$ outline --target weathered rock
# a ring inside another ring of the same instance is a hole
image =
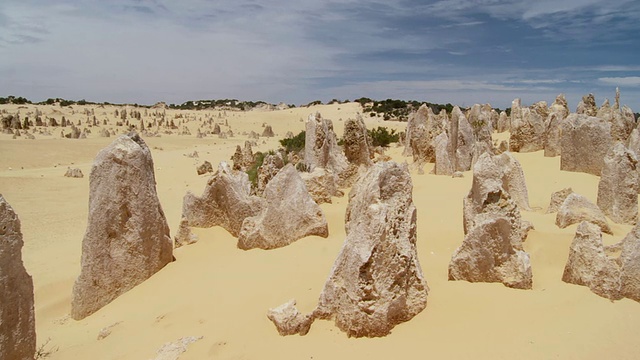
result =
[[[461,246],[454,252],[449,267],[449,280],[465,280],[471,282],[500,282],[509,287],[523,289],[532,289],[532,274],[529,254],[513,245],[511,241],[511,222],[505,217],[483,217],[465,237]]]
[[[22,249],[24,244],[21,229],[20,220],[15,212],[1,194],[0,197],[0,328],[0,359],[32,360],[36,351],[36,339],[34,305],[34,289],[32,277],[27,273],[22,260]]]
[[[198,337],[190,336],[181,338],[174,342],[170,342],[166,343],[157,351],[156,355],[153,360],[177,360],[181,357],[179,356],[188,350],[187,349],[190,344],[200,340],[204,337],[200,336]]]
[[[202,175],[208,173],[213,173],[213,168],[211,163],[205,160],[201,165],[197,167],[197,173],[198,175]]]
[[[626,148],[621,142],[617,142],[604,159],[604,164],[598,186],[597,205],[610,219],[617,223],[635,225],[638,217],[638,195],[640,180],[637,167],[638,163],[637,159],[634,153]]]
[[[215,124],[213,130],[212,129],[212,134],[217,135],[221,134],[221,129],[219,125],[220,124]]]
[[[252,151],[251,141],[245,141],[243,149],[239,146],[241,145],[237,145],[236,150],[234,154],[231,159],[233,163],[233,169],[236,170],[245,171],[251,167],[254,163],[254,155]]]
[[[348,119],[344,125],[344,133],[343,137],[344,143],[344,152],[347,159],[351,164],[370,166],[372,163],[371,158],[370,141],[366,126],[361,116],[357,114],[356,119]]]
[[[621,296],[640,302],[640,226],[636,225],[618,245],[611,247],[613,251],[620,249],[620,255],[617,262],[620,266],[620,292]]]
[[[268,154],[264,157],[262,165],[258,168],[257,173],[257,182],[256,191],[258,195],[262,194],[270,180],[274,178],[277,174],[285,165],[282,155],[279,152],[274,154]]]
[[[452,111],[451,127],[449,132],[450,136],[450,150],[455,158],[456,162],[455,170],[464,172],[470,170],[473,165],[473,161],[475,140],[473,133],[473,129],[466,117],[456,105]]]
[[[270,249],[282,247],[306,236],[315,235],[323,237],[328,237],[328,225],[323,212],[310,196],[302,179],[292,164],[287,164],[267,185],[264,192],[265,205],[262,212],[255,216],[246,218],[243,223],[238,238],[238,248],[246,250],[255,248]]]
[[[604,163],[604,158],[612,146],[611,128],[611,124],[605,120],[594,117],[588,117],[584,115],[570,114],[562,124],[561,143],[561,157],[560,166],[561,170],[579,172],[583,172],[600,176]]]
[[[103,128],[98,132],[98,133],[100,137],[109,137],[111,136],[109,131],[107,129]]]
[[[188,220],[183,218],[180,222],[178,230],[174,238],[174,248],[178,248],[183,246],[192,244],[197,242],[198,238],[196,235],[191,232],[189,225]]]
[[[612,230],[611,230],[603,212],[594,204],[585,197],[575,193],[573,193],[568,196],[560,207],[557,214],[555,224],[561,228],[565,228],[573,224],[579,223],[583,221],[587,221],[597,225],[604,232],[608,234],[612,234]]]
[[[570,113],[564,94],[559,94],[549,109],[549,114],[546,120],[546,130],[544,140],[544,157],[552,157],[559,156],[561,152],[561,135],[562,123]]]
[[[578,227],[573,241],[571,245],[568,260],[563,273],[562,280],[565,282],[589,287],[591,291],[601,296],[614,300],[622,298],[619,292],[620,284],[620,270],[615,260],[607,255],[602,240],[602,234],[599,227],[592,223],[583,220]]]
[[[72,297],[71,317],[78,320],[90,315],[151,276],[173,260],[172,250],[173,246],[165,216],[156,193],[154,169],[150,150],[142,139],[134,132],[119,137],[106,148],[99,152],[91,169],[88,225],[83,241],[83,246],[80,275],[74,285]]]
[[[505,111],[503,111],[499,114],[499,118],[497,124],[497,131],[498,133],[502,133],[509,130],[510,126],[510,121]]]
[[[189,191],[184,197],[183,203],[182,217],[187,220],[189,226],[206,228],[220,225],[228,231],[235,237],[239,235],[243,221],[248,217],[256,216],[262,211],[264,204],[263,199],[251,195],[251,184],[246,173],[232,170],[226,162],[221,162],[216,173],[210,178],[201,197],[196,196]]]
[[[472,128],[474,137],[472,161],[472,166],[475,164],[481,155],[486,152],[493,154],[494,152],[494,147],[492,141],[492,135],[493,131],[492,124],[492,110],[489,104],[482,105],[476,104],[472,106],[469,112],[469,117],[468,121]]]
[[[428,162],[435,162],[435,157],[434,140],[443,130],[443,125],[441,121],[435,117],[430,107],[424,104],[414,113],[410,117],[407,123],[405,154],[413,156],[414,163],[421,164]]]
[[[474,167],[472,188],[464,201],[464,218],[465,234],[474,226],[473,222],[475,217],[481,213],[493,213],[497,216],[505,216],[511,219],[515,230],[519,231],[521,223],[519,209],[530,210],[526,183],[521,165],[509,152],[494,156],[484,153]],[[527,234],[522,235],[518,233],[515,237],[523,240]]]
[[[434,173],[437,175],[452,175],[455,170],[455,165],[451,158],[452,154],[449,147],[449,138],[447,132],[443,132],[437,136],[434,142],[435,154],[435,160]]]
[[[464,202],[463,220],[465,237],[462,245],[455,252],[449,265],[449,279],[487,282],[500,282],[510,287],[530,289],[532,285],[532,277],[528,254],[522,249],[522,244],[532,226],[528,222],[522,221],[517,201],[528,209],[528,198],[523,173],[517,161],[508,152],[493,157],[487,153],[483,154],[474,166],[473,185]],[[517,196],[512,198],[510,192]]]
[[[317,204],[326,203],[332,203],[332,197],[341,197],[345,194],[338,188],[339,179],[336,175],[326,169],[317,167],[311,172],[303,172],[300,174],[311,197]]]
[[[263,137],[274,137],[274,133],[272,128],[271,125],[266,125],[263,131],[262,136]]]
[[[312,314],[305,315],[301,314],[295,306],[297,301],[291,299],[290,301],[275,308],[268,310],[267,317],[275,324],[280,335],[284,336],[297,334],[302,335],[307,335],[311,325],[314,320]]]
[[[550,204],[546,212],[547,213],[552,213],[557,212],[568,196],[573,193],[572,188],[564,188],[564,189],[554,192],[551,196]]]
[[[313,171],[316,167],[324,168],[339,176],[348,169],[348,164],[347,160],[337,142],[337,138],[331,120],[321,118],[320,112],[315,114],[310,114],[306,122],[304,163],[309,171]]]
[[[576,113],[585,115],[589,117],[596,117],[598,109],[595,102],[595,98],[593,94],[590,94],[583,96],[581,101],[577,105]]]
[[[299,315],[291,302],[281,307],[282,319],[293,319],[292,326],[288,325],[291,320],[281,321],[275,316],[271,317],[281,333],[306,333],[309,323],[318,318],[335,320],[336,325],[349,336],[364,337],[386,336],[396,324],[409,320],[426,307],[428,287],[423,277],[416,250],[416,211],[411,198],[412,184],[408,168],[392,162],[376,163],[361,177],[352,189],[346,215],[346,240],[322,292],[317,308],[307,317]]]
[[[512,103],[510,129],[510,140],[509,138],[510,151],[517,152],[532,152],[544,149],[544,137],[546,128],[543,120],[547,118],[542,116],[543,113],[541,104],[535,104],[530,108],[522,108],[520,99],[515,99]]]
[[[83,178],[84,175],[83,175],[82,171],[78,168],[73,168],[68,167],[66,173],[63,175],[66,177],[79,178]]]

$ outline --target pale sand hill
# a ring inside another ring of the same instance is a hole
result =
[[[585,288],[560,281],[576,225],[560,230],[554,224],[555,214],[544,214],[552,192],[568,186],[595,202],[598,178],[588,174],[559,172],[559,158],[544,158],[542,153],[514,154],[524,167],[533,212],[522,212],[535,226],[524,246],[531,253],[534,278],[533,291],[508,289],[502,285],[447,281],[447,267],[454,249],[462,243],[462,199],[470,189],[472,174],[468,171],[462,179],[427,174],[434,164],[425,166],[425,176],[414,171],[414,199],[418,212],[418,252],[430,290],[427,308],[413,319],[396,327],[388,337],[371,339],[349,339],[329,321],[317,321],[307,336],[281,337],[266,316],[267,309],[296,297],[300,311],[312,311],[344,239],[344,215],[348,197],[334,198],[334,203],[322,205],[329,223],[330,238],[308,237],[282,249],[241,251],[235,247],[236,240],[220,227],[194,230],[200,242],[175,250],[176,260],[148,280],[81,322],[69,319],[71,288],[79,272],[81,243],[87,221],[88,185],[92,158],[114,138],[97,138],[95,132],[86,140],[61,139],[56,131],[52,137],[37,136],[38,140],[12,139],[10,135],[0,135],[0,191],[14,208],[21,219],[25,243],[24,262],[35,282],[37,339],[40,344],[51,338],[50,345],[60,348],[49,359],[151,359],[163,344],[187,336],[204,336],[179,359],[381,359],[423,356],[432,358],[517,359],[630,359],[637,358],[637,335],[640,331],[640,304],[627,299],[615,302],[600,298]],[[228,121],[236,136],[223,141],[214,136],[196,140],[194,122],[189,123],[193,136],[164,135],[159,138],[145,138],[154,156],[158,193],[173,234],[177,230],[184,192],[202,193],[208,176],[196,176],[195,166],[208,159],[214,165],[231,157],[236,145],[245,143],[242,131],[262,133],[262,122],[272,125],[277,136],[256,147],[254,151],[274,149],[287,131],[300,132],[309,113],[316,110],[333,120],[338,137],[342,135],[343,122],[359,110],[357,103],[267,112],[228,113]],[[607,244],[621,239],[632,227],[611,223],[615,236],[604,235]],[[83,179],[64,178],[63,173],[72,162],[86,174]],[[369,128],[380,125],[403,129],[405,124],[364,118]],[[96,340],[100,329],[118,322],[106,339]],[[412,161],[401,156],[402,149],[393,147],[387,152],[397,161]],[[195,150],[200,154],[199,160],[183,156]],[[112,119],[113,109],[95,110],[107,112]]]

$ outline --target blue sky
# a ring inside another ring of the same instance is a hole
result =
[[[1,0],[0,5],[0,96],[15,95],[38,101],[51,97],[151,104],[159,100],[177,104],[187,100],[231,98],[302,104],[315,100],[354,99],[359,97],[412,99],[469,106],[475,103],[491,103],[494,107],[507,108],[515,97],[521,97],[526,105],[543,99],[551,103],[556,95],[564,92],[573,111],[582,95],[593,92],[599,105],[607,98],[613,101],[616,85],[622,90],[621,102],[640,112],[640,1],[547,0],[339,1],[293,0],[254,1],[246,0],[172,0]]]

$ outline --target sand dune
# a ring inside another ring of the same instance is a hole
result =
[[[0,135],[0,191],[16,211],[22,223],[25,245],[23,252],[25,266],[34,279],[38,345],[50,338],[47,348],[58,348],[48,359],[152,359],[163,344],[187,336],[202,336],[179,359],[383,359],[421,356],[433,358],[517,359],[632,359],[638,357],[637,335],[640,331],[640,304],[628,299],[612,302],[591,293],[589,289],[560,281],[577,224],[561,230],[554,223],[556,214],[545,214],[552,192],[568,187],[596,202],[598,176],[560,171],[559,158],[543,158],[543,151],[514,155],[524,167],[532,210],[521,214],[535,225],[523,246],[531,255],[534,290],[514,290],[501,285],[447,280],[447,269],[452,253],[462,243],[462,200],[471,187],[472,173],[467,171],[464,178],[429,175],[433,164],[425,165],[425,176],[413,171],[413,195],[418,214],[418,251],[424,274],[430,288],[427,308],[410,321],[397,326],[387,338],[350,339],[330,322],[317,321],[307,336],[280,337],[265,311],[295,297],[302,312],[311,312],[345,237],[344,224],[347,195],[322,206],[329,224],[329,238],[307,237],[279,250],[237,250],[236,240],[222,228],[194,229],[200,241],[174,251],[176,261],[86,319],[77,322],[69,318],[72,285],[80,270],[81,243],[86,226],[90,167],[95,154],[114,138],[99,138],[95,133],[83,140],[61,139],[56,132],[50,137],[36,135],[37,140],[11,139],[11,135]],[[224,140],[217,137],[195,138],[196,122],[189,123],[193,136],[166,135],[144,139],[152,150],[155,165],[158,194],[174,236],[180,219],[183,195],[188,190],[201,195],[208,177],[196,175],[195,167],[206,159],[214,165],[231,157],[236,146],[247,140],[242,131],[262,133],[262,122],[273,126],[275,138],[260,138],[254,152],[275,149],[287,130],[295,134],[305,128],[303,120],[311,111],[320,111],[325,118],[332,119],[338,136],[342,136],[343,120],[354,116],[361,109],[356,103],[272,111],[228,112],[227,119],[236,136]],[[615,236],[603,235],[606,244],[621,240],[632,227],[610,223]],[[403,130],[406,124],[365,118],[368,128],[380,125]],[[80,180],[62,177],[68,165],[80,168],[86,176]],[[402,148],[392,147],[387,152],[396,162],[412,161],[402,156]],[[117,323],[105,339],[96,339],[101,329]],[[195,150],[201,155],[197,160],[184,156]],[[112,118],[113,108],[95,110],[108,113]],[[84,114],[76,114],[72,121],[85,118]]]

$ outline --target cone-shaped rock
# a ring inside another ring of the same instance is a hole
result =
[[[364,336],[371,337],[387,335],[395,325],[410,319],[426,307],[428,288],[418,260],[416,248],[416,210],[412,200],[412,183],[408,168],[392,162],[376,164],[360,177],[350,192],[346,218],[346,229],[347,237],[323,290],[317,307],[312,314],[304,316],[298,313],[292,302],[270,311],[269,316],[279,330],[281,334],[306,333],[311,322],[317,318],[334,319],[337,326],[350,336],[360,337]]]

